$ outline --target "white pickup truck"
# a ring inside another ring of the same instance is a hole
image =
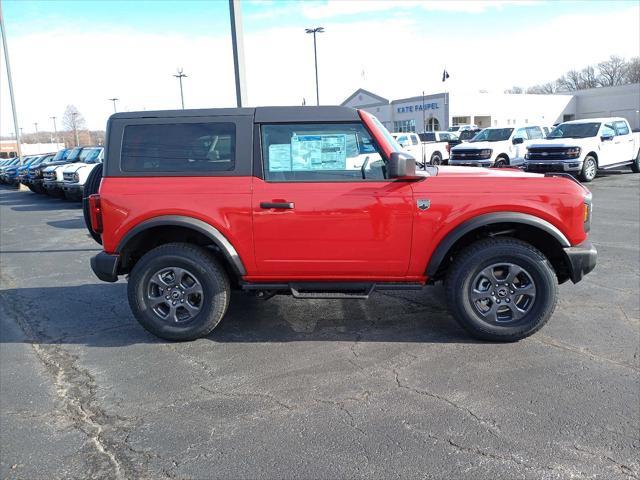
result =
[[[598,169],[609,169],[629,165],[634,173],[640,173],[640,133],[633,133],[626,119],[616,117],[612,118],[587,119],[564,122],[551,131],[545,140],[529,144],[525,160],[525,170],[535,172],[569,172],[578,174],[582,182],[589,182],[595,178]]]
[[[439,165],[447,162],[449,158],[449,153],[447,149],[447,141],[431,142],[422,142],[418,134],[414,133],[392,133],[392,135],[404,151],[412,155],[418,163],[435,165]]]
[[[82,153],[84,155],[81,161],[70,164],[64,168],[62,173],[63,179],[61,186],[66,198],[70,200],[81,200],[83,195],[84,185],[90,172],[99,164],[103,162],[104,151],[104,147],[90,147],[84,149]]]
[[[467,143],[457,145],[451,148],[449,164],[454,165],[489,167],[498,167],[519,166],[523,165],[527,145],[533,141],[543,139],[544,132],[541,126],[533,125],[516,127],[493,127],[485,128]]]

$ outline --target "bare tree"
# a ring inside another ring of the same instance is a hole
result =
[[[525,93],[532,94],[555,94],[558,90],[557,84],[554,82],[548,82],[546,83],[532,86],[527,89]]]
[[[79,140],[78,131],[86,128],[86,123],[82,115],[74,105],[68,105],[66,108],[62,119],[63,129],[67,131],[73,132],[75,137],[75,145],[78,146],[79,144]]]
[[[625,84],[640,83],[640,57],[632,57],[627,63],[625,71],[624,82]]]
[[[524,93],[524,89],[521,87],[517,86],[513,86],[513,87],[504,91],[505,94],[520,94]]]
[[[580,72],[581,82],[581,88],[585,89],[598,87],[600,84],[600,75],[593,66],[589,66],[585,68]]]
[[[574,70],[569,70],[566,74],[561,76],[557,81],[558,89],[560,91],[574,91],[579,90],[583,88],[583,81],[582,76],[580,71]]]
[[[598,64],[599,74],[599,82],[600,86],[614,86],[623,84],[627,67],[625,60],[618,56],[612,55],[609,59]]]

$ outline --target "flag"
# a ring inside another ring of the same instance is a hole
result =
[[[306,106],[306,100],[303,96],[302,105],[302,106]]]
[[[443,71],[442,78],[442,82],[445,82],[450,76],[445,68]]]

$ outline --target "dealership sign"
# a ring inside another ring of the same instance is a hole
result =
[[[416,111],[428,110],[432,110],[439,109],[439,104],[435,102],[433,103],[429,103],[412,105],[400,107],[397,107],[397,113],[408,113]]]

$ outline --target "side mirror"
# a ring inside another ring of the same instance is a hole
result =
[[[409,154],[402,152],[392,152],[387,165],[388,177],[392,179],[400,179],[409,180],[423,177],[416,175],[416,163],[414,158]]]
[[[613,136],[609,135],[604,135],[600,137],[601,139],[601,141],[609,141],[613,140]]]
[[[517,138],[513,138],[512,143],[513,145],[522,144],[524,143],[524,138],[520,137],[515,137]]]

